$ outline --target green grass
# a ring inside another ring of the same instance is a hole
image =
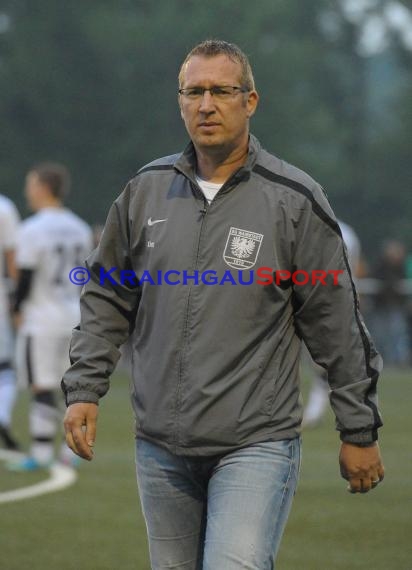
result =
[[[321,428],[305,433],[302,471],[300,483],[281,549],[278,564],[280,570],[412,570],[412,468],[411,425],[412,377],[411,372],[397,373],[388,371],[383,374],[380,383],[380,397],[385,427],[381,430],[380,443],[386,471],[385,481],[376,489],[367,495],[352,495],[346,492],[346,483],[339,475],[338,458],[338,447],[334,431],[332,413]]]
[[[384,415],[385,427],[382,431],[381,444],[387,474],[384,482],[372,493],[365,495],[352,495],[346,492],[346,482],[340,478],[337,458],[339,445],[331,413],[320,427],[304,434],[304,450],[301,480],[282,544],[277,566],[277,570],[412,570],[412,472],[411,425],[412,379],[410,371],[401,373],[386,371],[380,382],[381,405]],[[110,393],[101,403],[98,434],[94,462],[81,464],[79,481],[68,490],[24,501],[0,505],[0,569],[9,570],[149,570],[145,526],[141,515],[135,482],[134,465],[133,422],[126,379],[118,375],[113,381]],[[9,474],[0,463],[0,490],[25,486],[41,479],[41,474]],[[15,415],[16,433],[27,442],[27,398],[21,397]]]

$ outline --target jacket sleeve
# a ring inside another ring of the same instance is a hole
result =
[[[367,445],[377,439],[377,428],[383,424],[378,409],[376,387],[379,374],[382,368],[382,360],[375,347],[359,311],[359,302],[348,264],[347,254],[336,219],[321,188],[315,187],[312,195],[307,197],[296,228],[296,238],[294,246],[294,269],[304,271],[309,277],[309,282],[304,285],[293,284],[293,297],[296,304],[295,325],[298,332],[305,342],[313,359],[327,370],[330,389],[330,400],[336,419],[336,426],[342,441]],[[324,283],[312,279],[318,274],[312,272],[322,270],[328,273]],[[302,273],[297,278],[302,281]]]
[[[99,244],[86,261],[86,267],[89,272],[90,279],[83,289],[80,300],[81,318],[80,323],[73,331],[70,348],[70,356],[71,366],[64,375],[61,385],[66,398],[67,405],[77,402],[97,402],[109,389],[109,378],[120,356],[119,347],[127,340],[133,325],[139,297],[138,282],[125,272],[132,271],[129,250],[129,233],[128,210],[130,188],[129,184],[111,207]]]

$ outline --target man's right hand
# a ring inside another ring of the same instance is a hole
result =
[[[72,449],[72,451],[84,459],[91,461],[93,458],[93,450],[96,434],[96,425],[98,413],[98,404],[78,402],[68,406],[64,419],[64,425],[67,445]]]

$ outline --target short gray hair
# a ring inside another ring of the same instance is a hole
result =
[[[234,62],[240,63],[241,67],[241,85],[249,91],[255,90],[254,78],[248,58],[242,50],[235,44],[221,40],[211,39],[202,42],[195,46],[187,55],[181,66],[179,74],[179,86],[181,87],[183,82],[185,67],[188,61],[194,56],[212,57],[220,55],[225,55]]]

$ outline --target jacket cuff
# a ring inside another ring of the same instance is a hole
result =
[[[378,438],[378,433],[376,429],[372,430],[357,432],[340,432],[340,438],[342,442],[348,443],[352,443],[356,445],[363,446],[367,446],[374,443]]]
[[[85,403],[93,403],[98,404],[99,400],[99,396],[94,392],[80,391],[75,391],[71,392],[66,392],[66,406],[76,403],[84,402]]]

